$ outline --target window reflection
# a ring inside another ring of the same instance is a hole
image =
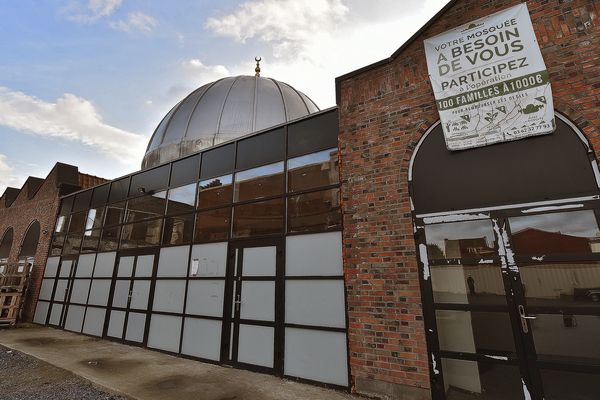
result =
[[[231,207],[224,208],[201,212],[197,213],[196,218],[196,224],[194,240],[196,242],[223,241],[228,239],[230,230]]]
[[[284,226],[284,206],[283,199],[276,199],[274,200],[260,202],[237,206],[234,208],[233,227],[233,237],[244,237],[269,234],[282,233]]]
[[[477,221],[459,222],[429,225],[425,226],[425,232],[427,243],[427,251],[429,259],[490,257],[495,255],[495,242],[491,220]]]
[[[77,233],[73,234],[68,234],[66,237],[63,248],[63,254],[66,255],[75,254],[79,253],[82,239],[82,233]]]
[[[106,211],[106,217],[104,226],[110,226],[118,224],[123,222],[123,218],[126,204],[125,202],[120,202],[107,206]]]
[[[101,230],[99,229],[92,229],[94,230],[85,231],[83,237],[81,249],[81,253],[90,252],[94,252],[98,251],[98,244],[100,236]]]
[[[334,148],[288,160],[288,185],[289,191],[298,191],[308,189],[315,187],[331,185],[339,182],[338,159],[338,150]]]
[[[67,216],[62,215],[58,217],[55,228],[55,233],[66,233],[67,226],[66,221]]]
[[[119,226],[109,228],[104,228],[101,235],[101,239],[99,247],[99,251],[109,251],[116,250],[118,247],[120,235],[121,227]]]
[[[52,239],[51,248],[51,255],[54,256],[62,254],[62,250],[65,238],[65,235],[57,234],[55,234]]]
[[[332,189],[330,190],[308,193],[288,198],[288,232],[295,232],[325,230],[335,228],[341,226],[341,215],[339,203],[339,189]]]
[[[284,180],[283,174],[284,166],[283,162],[276,163],[239,172],[235,174],[234,201],[243,201],[282,194],[284,190]]]
[[[189,212],[193,212],[195,203],[196,191],[196,184],[192,184],[190,185],[183,186],[176,188],[170,189],[168,193],[167,213],[168,215],[179,214]]]
[[[162,224],[162,219],[157,219],[155,220],[147,221],[124,225],[121,234],[121,248],[134,248],[154,246],[159,245],[160,241]]]
[[[434,302],[439,303],[468,304],[506,304],[506,300],[502,274],[498,265],[490,264],[481,264],[473,266],[453,265],[434,265],[430,266]]]
[[[167,217],[165,220],[165,224],[163,240],[163,244],[168,245],[191,243],[192,237],[194,218],[193,214],[188,214],[175,217]]]
[[[84,229],[86,221],[86,214],[88,214],[84,211],[82,212],[78,212],[71,215],[71,217],[68,230],[69,233],[78,232],[82,232]]]
[[[93,208],[88,211],[85,227],[86,230],[93,229],[101,228],[103,220],[104,212],[104,207],[98,208],[97,209]]]
[[[509,218],[513,246],[517,254],[547,254],[570,253],[593,253],[600,252],[600,231],[592,209],[572,212],[556,213]]]
[[[127,206],[127,211],[126,222],[132,222],[160,216],[162,217],[165,211],[166,195],[166,191],[162,191],[151,195],[147,195],[129,200]]]
[[[218,177],[206,180],[200,182],[199,203],[198,208],[210,208],[230,204],[232,200],[232,175],[226,175],[224,176]]]

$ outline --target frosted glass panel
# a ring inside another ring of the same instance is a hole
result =
[[[52,292],[55,280],[56,279],[44,279],[43,278],[42,283],[40,290],[39,299],[42,300],[51,300],[52,296]]]
[[[135,309],[141,309],[146,310],[148,306],[148,301],[150,289],[151,282],[144,280],[138,280],[133,283],[132,295],[131,299],[130,308]]]
[[[63,260],[60,266],[59,273],[59,277],[70,277],[71,267],[73,263],[71,260]]]
[[[49,324],[53,325],[57,325],[59,324],[63,306],[62,304],[53,304],[52,306],[51,313],[49,321]]]
[[[135,277],[151,277],[153,272],[154,260],[154,255],[146,255],[144,256],[138,256],[135,271]]]
[[[191,280],[188,285],[187,302],[186,306],[187,310],[186,313],[190,314],[222,317],[223,311],[224,281],[222,280]]]
[[[158,280],[156,283],[154,295],[153,310],[158,311],[182,313],[183,307],[185,288],[185,281],[181,280]]]
[[[109,323],[107,334],[108,336],[113,337],[122,338],[123,334],[123,330],[125,317],[125,311],[117,311],[113,310],[110,314],[110,318]]]
[[[258,326],[239,324],[238,356],[239,362],[273,368],[274,328],[268,327]]]
[[[224,277],[226,272],[227,252],[227,242],[223,243],[216,243],[196,245],[192,246],[192,255],[190,261],[190,276],[207,277]]]
[[[186,269],[188,264],[189,246],[181,246],[179,247],[170,247],[161,249],[157,274],[158,277],[186,277]]]
[[[343,276],[342,245],[341,232],[328,232],[326,233],[291,236],[286,238],[286,276]]]
[[[76,267],[75,276],[78,277],[91,277],[93,272],[96,254],[87,254],[80,256]]]
[[[285,328],[285,350],[284,373],[291,376],[344,386],[348,386],[348,377],[346,345],[346,337],[345,333],[291,328]]]
[[[116,252],[111,252],[109,253],[100,253],[97,255],[96,262],[94,270],[94,277],[112,277],[115,263]]]
[[[242,319],[260,320],[267,321],[274,321],[275,305],[275,283],[272,281],[268,282],[252,281],[242,281],[241,302],[241,308],[240,315]]]
[[[181,352],[188,355],[218,361],[220,360],[221,333],[222,325],[221,321],[210,320],[194,318],[186,318],[184,322],[184,328],[182,346]]]
[[[40,324],[45,324],[48,313],[49,307],[49,303],[44,301],[38,301],[37,303],[36,310],[34,315],[33,322]]]
[[[65,322],[65,329],[71,331],[77,332],[81,332],[82,328],[85,310],[85,307],[83,306],[70,305],[67,310],[67,314]]]
[[[144,314],[131,312],[128,314],[127,327],[126,332],[125,339],[129,341],[142,342],[144,338],[145,327],[146,315]]]
[[[102,336],[103,331],[106,312],[106,309],[100,308],[91,307],[87,307],[83,328],[82,332],[88,334],[96,336]]]
[[[129,293],[131,282],[130,280],[117,280],[115,284],[115,288],[113,296],[112,306],[114,307],[123,308],[127,307]]]
[[[65,296],[67,287],[68,285],[68,280],[64,279],[61,279],[57,281],[57,283],[56,288],[54,294],[54,300],[57,301],[64,301]]]
[[[120,257],[119,262],[117,268],[117,276],[120,277],[130,277],[132,276],[135,257],[131,256],[127,257]]]
[[[52,277],[52,278],[56,277],[59,263],[60,259],[60,257],[49,257],[47,260],[46,267],[44,273],[44,277]]]
[[[173,352],[179,352],[179,348],[181,324],[181,317],[161,315],[153,314],[151,318],[148,339],[148,347],[160,349]]]
[[[73,282],[72,291],[70,301],[70,303],[86,304],[91,280],[89,279],[74,279]]]
[[[286,285],[285,297],[286,317],[286,323],[344,328],[346,327],[345,315],[344,284],[342,280],[287,280]]]
[[[108,304],[109,292],[110,292],[111,280],[105,279],[93,279],[91,284],[90,293],[88,301],[88,304],[93,305],[98,305],[105,306]]]
[[[245,248],[243,251],[243,267],[242,272],[243,276],[275,276],[276,272],[276,246],[270,246],[266,247]]]

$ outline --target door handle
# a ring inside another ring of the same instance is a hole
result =
[[[527,315],[527,314],[523,305],[519,305],[518,308],[519,315],[521,320],[522,328],[524,333],[528,333],[529,331],[527,320],[533,320],[537,319],[537,316],[533,315]]]
[[[240,296],[238,293],[236,296],[236,300],[234,301],[236,309],[236,312],[238,312],[240,308],[241,300],[240,301]]]

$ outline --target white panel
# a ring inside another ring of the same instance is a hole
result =
[[[274,331],[272,327],[257,326],[240,324],[239,327],[238,354],[238,361],[249,364],[267,367],[273,367]]]
[[[130,312],[128,315],[126,332],[125,336],[125,340],[137,342],[142,342],[144,338],[145,326],[146,318],[146,314]]]
[[[148,339],[148,347],[155,348],[177,353],[179,351],[179,347],[181,327],[181,317],[161,315],[153,314],[151,318]]]
[[[285,328],[285,350],[284,373],[287,375],[316,381],[344,386],[348,386],[347,354],[346,333],[290,328]]]
[[[344,284],[343,280],[286,280],[285,300],[286,316],[286,323],[345,328],[346,324],[345,315]]]
[[[59,268],[59,277],[68,278],[70,275],[73,262],[72,260],[63,260]]]
[[[117,268],[117,277],[131,277],[133,273],[133,269],[135,257],[131,256],[126,256],[128,257],[120,257],[119,260]]]
[[[275,307],[275,283],[272,281],[263,282],[259,281],[242,281],[241,300],[241,306],[240,315],[242,319],[260,320],[267,321],[274,321]]]
[[[141,309],[146,310],[148,307],[148,301],[150,289],[151,282],[144,280],[136,280],[133,284],[132,295],[131,299],[130,308],[135,309]]]
[[[61,314],[63,306],[62,304],[53,304],[51,309],[51,313],[49,321],[49,324],[54,325],[58,325],[60,321]]]
[[[88,302],[89,305],[97,305],[106,306],[108,303],[109,294],[110,292],[111,280],[105,279],[93,279],[91,285],[89,297]]]
[[[94,277],[112,277],[115,263],[116,252],[111,252],[107,253],[99,253],[97,256],[94,271]]]
[[[39,299],[44,300],[51,300],[52,296],[52,292],[55,280],[56,279],[44,279],[43,278],[42,283],[40,290]]]
[[[122,338],[123,334],[123,329],[125,318],[125,312],[123,311],[112,310],[110,313],[108,330],[107,335],[111,337]]]
[[[207,277],[224,277],[226,273],[227,255],[227,248],[228,244],[225,242],[223,243],[215,243],[196,245],[192,246],[192,254],[190,262],[190,276]]]
[[[212,360],[216,361],[220,361],[220,353],[222,325],[221,321],[193,318],[186,318],[184,322],[184,328],[182,346],[181,352],[188,355]]]
[[[183,307],[185,288],[185,281],[181,280],[158,280],[156,283],[154,294],[153,310],[158,311],[182,313]]]
[[[106,312],[106,309],[102,308],[91,307],[87,307],[82,333],[88,334],[101,337],[103,332],[104,325]]]
[[[90,286],[91,279],[74,279],[72,285],[72,291],[70,300],[70,304],[71,303],[87,304],[88,293]]]
[[[276,246],[269,246],[267,247],[261,247],[247,248],[243,249],[243,266],[242,270],[243,276],[276,276]]]
[[[142,256],[138,256],[136,265],[135,270],[135,277],[152,277],[153,272],[154,260],[154,255],[146,255]]]
[[[76,267],[75,276],[78,277],[91,277],[93,272],[96,254],[87,254],[80,256]]]
[[[36,310],[34,315],[33,322],[40,324],[45,324],[48,313],[49,307],[49,303],[44,301],[38,301],[36,306]]]
[[[65,320],[65,324],[64,328],[67,330],[77,332],[81,332],[82,328],[85,310],[85,306],[70,305],[67,309],[67,315]]]
[[[328,232],[319,234],[301,235],[290,236],[286,238],[286,276],[343,276],[342,244],[341,232]]]
[[[188,264],[189,246],[180,246],[176,247],[161,248],[157,273],[157,277],[185,277],[187,273],[186,269]]]
[[[191,280],[188,285],[186,309],[186,313],[190,314],[222,317],[223,311],[224,288],[225,282],[222,280]]]
[[[48,257],[44,273],[44,277],[51,278],[52,278],[56,277],[60,260],[60,257]]]
[[[129,293],[131,281],[129,280],[117,280],[115,284],[115,289],[114,289],[112,305],[114,307],[123,308],[127,307]]]
[[[54,294],[54,301],[64,301],[65,296],[68,283],[68,280],[64,279],[60,279],[57,281],[56,288]]]

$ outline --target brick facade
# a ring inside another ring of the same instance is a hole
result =
[[[519,3],[514,0],[458,0],[452,2],[414,37],[389,59],[336,79],[340,120],[339,144],[341,152],[342,204],[344,216],[344,254],[348,302],[350,361],[354,388],[357,392],[388,394],[396,398],[429,398],[429,372],[408,185],[408,168],[415,146],[425,132],[438,118],[427,70],[423,44],[423,39]],[[586,136],[599,156],[600,146],[600,2],[588,0],[545,0],[527,2],[535,31],[549,72],[553,91],[555,109],[569,118]]]
[[[25,305],[23,309],[22,319],[28,321],[32,320],[41,284],[42,277],[57,216],[61,196],[83,188],[93,186],[106,181],[102,178],[78,173],[77,167],[65,164],[57,163],[45,179],[29,178],[21,189],[8,188],[0,198],[0,240],[9,228],[13,227],[13,240],[8,261],[15,264],[18,260],[21,247],[29,226],[36,220],[40,225],[40,237],[34,260],[34,266],[30,280],[30,284]]]

